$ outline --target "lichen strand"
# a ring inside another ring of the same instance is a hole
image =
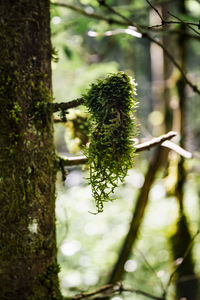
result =
[[[85,112],[75,109],[77,110],[74,109],[70,110],[67,116],[67,121],[64,125],[66,129],[65,134],[65,138],[67,146],[70,152],[76,154],[81,152],[87,145],[89,141],[89,135],[90,127],[89,118],[89,114]]]
[[[57,288],[57,298],[54,291],[51,295],[48,287],[41,282],[39,275],[44,273],[46,267],[56,261],[55,228],[55,218],[54,214],[55,204],[55,183],[56,171],[54,166],[55,152],[53,141],[53,135],[51,115],[38,108],[51,99],[51,73],[50,68],[51,50],[49,26],[49,0],[43,0],[29,1],[25,0],[13,1],[0,1],[0,38],[1,42],[0,53],[0,192],[0,299],[27,299],[36,300],[41,299],[61,299]],[[30,230],[32,224],[37,223],[36,232]],[[56,278],[56,273],[52,276]]]
[[[99,80],[96,84],[92,84],[86,95],[84,95],[84,102],[91,114],[91,125],[92,131],[90,144],[86,154],[90,165],[90,176],[89,181],[92,187],[93,196],[96,202],[97,212],[103,212],[103,203],[113,198],[112,195],[119,182],[123,182],[128,170],[133,165],[134,151],[135,150],[131,139],[136,133],[136,127],[133,116],[133,111],[135,108],[136,102],[135,98],[136,92],[135,87],[136,85],[133,79],[124,73],[121,72],[116,74],[112,74],[103,80]]]

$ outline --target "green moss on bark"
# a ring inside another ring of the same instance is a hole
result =
[[[44,272],[39,277],[39,279],[43,286],[45,286],[48,291],[49,298],[46,298],[46,300],[54,300],[52,299],[58,300],[59,298],[59,300],[63,299],[63,298],[60,293],[58,286],[58,274],[60,270],[60,268],[58,264],[57,263],[53,263],[46,267],[46,268]],[[33,300],[32,298],[31,300]]]
[[[22,299],[60,299],[60,294],[58,286],[57,273],[53,275],[55,289],[50,291],[38,277],[44,273],[47,267],[56,262],[55,217],[55,180],[56,172],[54,163],[55,153],[53,139],[52,118],[50,112],[44,113],[38,113],[38,103],[45,103],[51,100],[51,71],[50,67],[51,51],[49,24],[49,0],[30,1],[26,0],[14,1],[9,0],[0,2],[0,24],[1,28],[0,35],[1,44],[0,51],[0,188],[1,192],[0,197],[0,299],[11,300]]]

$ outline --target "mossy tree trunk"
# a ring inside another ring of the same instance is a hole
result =
[[[53,142],[52,121],[51,115],[46,113],[41,109],[51,98],[51,69],[50,64],[51,52],[49,16],[49,0],[21,0],[17,1],[9,0],[5,1],[0,0],[0,39],[1,43],[0,48],[0,192],[0,299],[16,300],[31,299],[61,299],[58,286],[56,256],[55,227],[55,217],[54,213],[55,205],[55,151]]]
[[[184,257],[187,252],[187,255],[178,269],[176,273],[176,299],[185,298],[191,300],[200,299],[197,295],[198,291],[198,280],[195,274],[195,267],[193,259],[192,250],[192,238],[188,221],[185,213],[184,204],[184,186],[187,180],[187,176],[184,164],[184,159],[185,158],[181,157],[178,163],[178,171],[177,181],[175,189],[175,195],[177,199],[179,206],[179,218],[178,218],[175,231],[171,238],[172,247],[174,260]],[[177,82],[177,89],[179,101],[179,114],[180,118],[179,122],[181,138],[180,141],[180,146],[186,149],[186,139],[187,135],[186,131],[187,121],[186,119],[187,105],[186,83],[182,77],[180,77]],[[179,35],[178,42],[178,48],[180,60],[180,65],[185,72],[186,66],[187,42],[186,38],[184,34],[188,28],[184,25],[186,24],[181,24],[181,28],[182,34]],[[178,11],[182,14],[187,15],[185,0],[178,0],[177,5]]]

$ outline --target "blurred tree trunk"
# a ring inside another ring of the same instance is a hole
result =
[[[147,205],[148,203],[149,193],[158,170],[162,165],[163,161],[165,161],[166,157],[166,152],[167,150],[159,146],[154,153],[150,161],[148,169],[145,178],[144,184],[139,193],[136,201],[136,205],[134,209],[133,215],[128,232],[125,238],[122,246],[117,260],[110,275],[108,282],[111,283],[115,283],[123,279],[124,273],[124,264],[129,258],[131,254],[134,244],[136,241],[140,227],[142,223]]]
[[[42,110],[46,102],[51,100],[51,52],[49,14],[49,0],[37,0],[33,1],[25,0],[16,1],[10,0],[5,1],[0,0],[0,22],[1,26],[0,35],[0,144],[0,266],[0,299],[4,300],[29,299],[33,300],[46,299],[60,299],[57,274],[58,268],[56,261],[55,218],[54,212],[55,206],[55,178],[56,172],[54,164],[55,158],[51,115]]]
[[[172,63],[165,53],[163,51],[163,91],[162,95],[164,107],[164,124],[165,132],[171,130],[172,130],[172,118],[171,87],[175,85],[174,84],[172,77],[174,68]],[[171,36],[167,35],[163,35],[162,40],[164,47],[168,49],[168,51],[172,52],[172,54],[174,50],[173,48],[174,42],[174,38]],[[167,20],[169,16],[168,11],[170,11],[170,7],[173,3],[163,2],[161,5],[161,9],[162,17],[166,20]]]
[[[184,165],[184,158],[181,156],[178,162],[177,175],[177,181],[175,189],[175,194],[178,201],[179,207],[179,218],[176,225],[176,230],[171,239],[173,253],[173,257],[175,261],[179,258],[183,258],[185,253],[188,253],[183,262],[180,266],[177,271],[176,284],[176,300],[184,297],[188,300],[193,300],[197,299],[198,286],[198,282],[195,276],[194,264],[192,256],[192,239],[187,218],[184,212],[184,187],[186,180],[186,171]],[[182,77],[179,77],[177,83],[177,88],[179,103],[179,110],[178,114],[180,119],[179,118],[180,134],[181,138],[180,140],[180,144],[184,149],[186,146],[186,112],[187,114],[186,101],[187,98],[186,93],[186,86],[185,82]],[[184,33],[187,29],[185,25],[181,24],[181,30],[182,34],[179,35],[178,40],[178,53],[181,67],[185,70],[186,68],[186,58],[187,50],[186,45],[187,41]],[[181,14],[186,14],[185,0],[179,0],[177,4],[178,8],[178,12]],[[188,247],[190,248],[188,252]]]

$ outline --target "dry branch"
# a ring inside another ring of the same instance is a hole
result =
[[[145,292],[139,289],[129,288],[124,288],[122,284],[122,283],[115,284],[117,285],[109,284],[105,285],[100,288],[95,290],[92,292],[85,293],[81,293],[69,299],[72,299],[70,300],[88,299],[91,297],[93,297],[92,299],[100,299],[104,297],[110,297],[115,295],[119,295],[125,292],[133,293],[142,295],[148,298],[156,300],[165,300],[164,298],[156,296],[147,292]],[[93,296],[97,296],[97,298],[96,298]]]

